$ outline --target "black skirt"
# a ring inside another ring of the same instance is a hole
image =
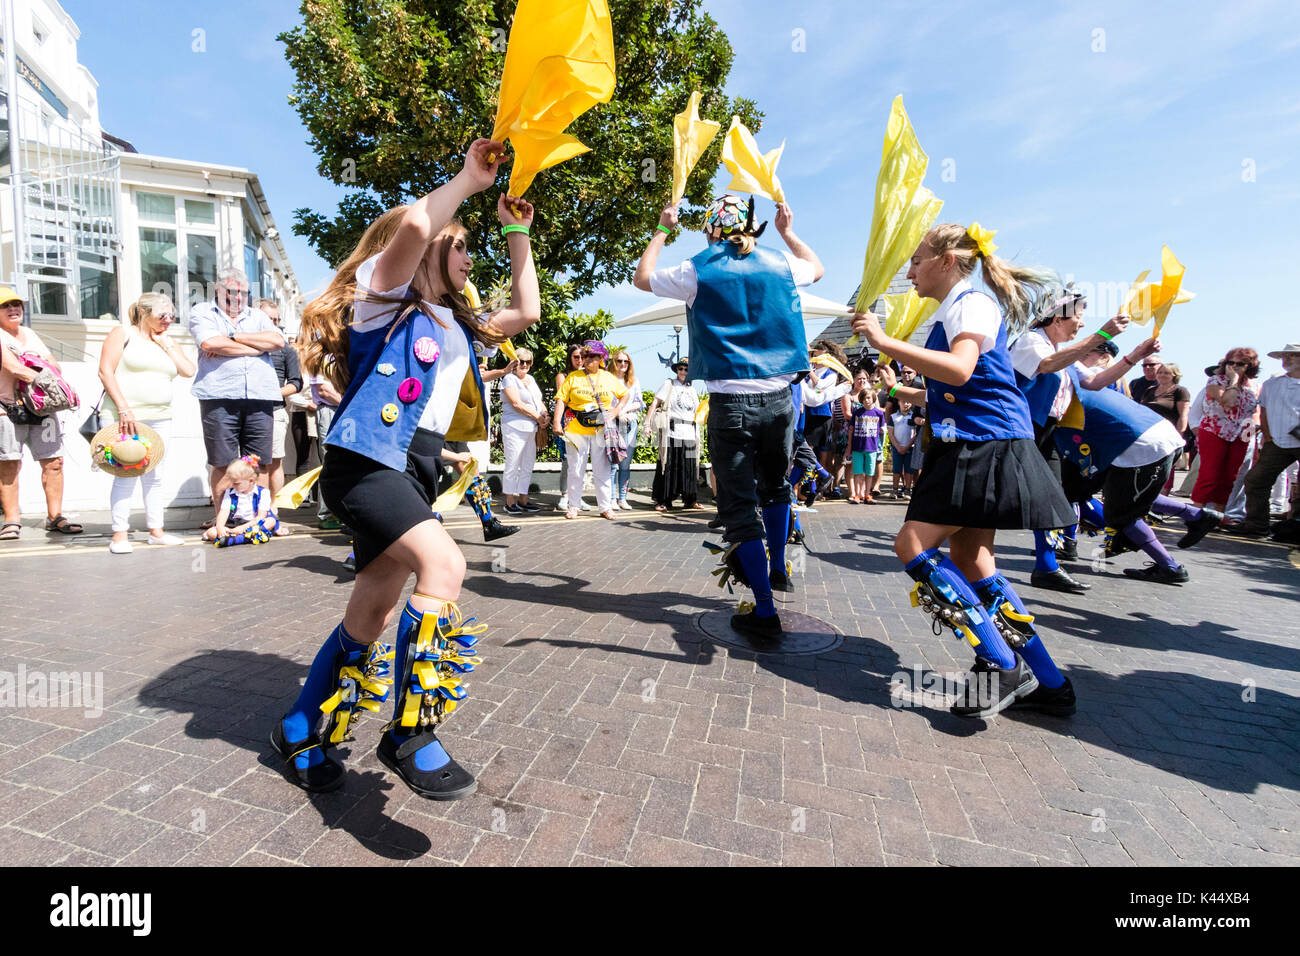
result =
[[[688,507],[696,503],[698,496],[698,453],[694,447],[673,445],[671,439],[666,452],[666,459],[656,470],[652,488],[652,498],[658,504],[669,506],[679,495],[684,505]]]
[[[936,436],[927,449],[921,473],[914,487],[905,519],[939,525],[974,528],[1043,530],[1070,526],[1076,519],[1073,510],[1033,439],[1007,439],[982,442],[942,440]]]
[[[336,446],[327,446],[320,482],[321,493],[331,512],[353,532],[356,570],[360,571],[406,532],[424,521],[433,520],[432,499],[409,459],[407,470],[399,472],[366,457]]]

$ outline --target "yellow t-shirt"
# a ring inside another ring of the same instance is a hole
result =
[[[559,400],[574,412],[597,409],[597,398],[592,388],[593,384],[599,396],[599,404],[607,413],[611,412],[620,399],[627,393],[627,387],[616,377],[603,369],[593,374],[580,370],[571,373],[566,377],[558,393]],[[575,419],[566,423],[565,429],[577,435],[591,436],[600,431],[599,427],[584,427]]]

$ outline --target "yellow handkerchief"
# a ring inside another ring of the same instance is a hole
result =
[[[720,129],[720,123],[699,118],[698,110],[701,95],[698,90],[692,93],[685,110],[674,118],[674,145],[672,202],[677,203],[682,199],[689,174]]]
[[[785,202],[784,195],[776,171],[785,143],[764,155],[760,153],[754,137],[737,116],[733,116],[731,125],[724,140],[722,155],[723,164],[734,176],[728,188],[728,192],[747,192],[766,197],[776,202]]]

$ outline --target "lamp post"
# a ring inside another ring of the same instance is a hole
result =
[[[682,331],[683,327],[679,325],[674,325],[673,328],[675,335],[676,342],[675,343],[674,362],[680,361],[680,332]]]

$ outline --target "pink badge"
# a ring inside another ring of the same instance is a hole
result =
[[[399,385],[398,392],[398,396],[401,401],[408,405],[415,402],[420,396],[422,392],[422,386],[419,380],[412,378],[407,378]]]
[[[437,360],[440,351],[437,343],[433,338],[427,337],[422,337],[415,342],[414,351],[416,358],[421,362],[427,364],[432,364]]]
[[[1072,438],[1076,444],[1082,444],[1082,436],[1077,434]]]

